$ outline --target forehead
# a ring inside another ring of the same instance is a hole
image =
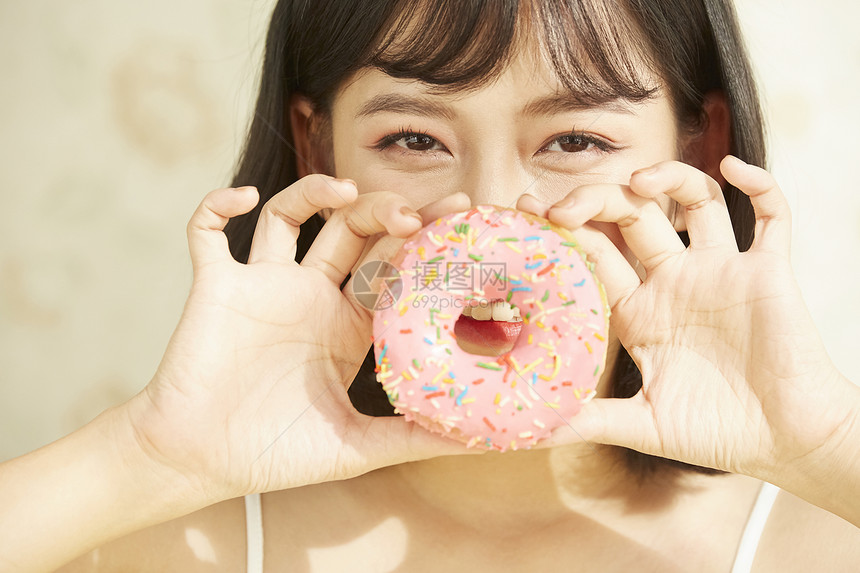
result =
[[[641,81],[650,88],[648,97],[633,100],[601,93],[589,93],[586,86],[575,86],[573,90],[559,78],[547,56],[536,44],[523,46],[498,74],[488,81],[456,91],[418,80],[394,77],[376,68],[366,67],[354,74],[344,85],[335,98],[335,114],[346,106],[351,119],[362,120],[383,112],[437,117],[452,121],[457,119],[458,111],[474,106],[492,107],[494,111],[515,113],[527,118],[573,111],[591,110],[608,111],[623,114],[634,114],[646,104],[664,98],[658,80],[646,69],[642,69]]]

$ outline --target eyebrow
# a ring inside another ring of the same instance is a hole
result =
[[[417,115],[452,121],[457,117],[452,107],[430,99],[418,96],[408,96],[400,94],[381,94],[373,97],[362,105],[356,114],[356,119],[384,112]]]
[[[636,113],[630,101],[620,97],[608,98],[601,101],[588,101],[571,93],[559,93],[535,99],[523,108],[522,114],[528,117],[556,115],[567,112],[575,111],[596,110],[632,115]]]
[[[457,115],[453,108],[443,103],[419,96],[409,96],[401,94],[380,94],[371,98],[361,106],[356,114],[356,119],[367,117],[383,112],[416,115],[452,121]],[[629,101],[621,97],[611,98],[598,102],[592,102],[568,93],[561,93],[542,97],[527,104],[520,113],[528,117],[556,115],[572,111],[599,110],[631,115],[636,113]]]

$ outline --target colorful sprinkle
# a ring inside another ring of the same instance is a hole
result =
[[[463,399],[468,391],[468,387],[467,387],[463,389],[463,390],[457,397],[455,402],[457,406],[463,405],[462,404]]]
[[[551,263],[536,274],[539,276],[541,276],[549,272],[555,267],[555,263],[551,261]]]

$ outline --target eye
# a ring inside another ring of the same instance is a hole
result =
[[[383,137],[375,146],[379,150],[387,149],[393,146],[399,147],[404,151],[418,152],[437,151],[446,151],[445,147],[437,140],[431,136],[423,132],[416,131],[405,129],[401,129],[396,133],[390,134]]]
[[[598,137],[580,132],[573,132],[555,138],[542,148],[540,152],[549,151],[567,153],[579,153],[597,150],[604,152],[609,152],[617,150],[617,147],[603,139]]]

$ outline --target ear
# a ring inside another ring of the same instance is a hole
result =
[[[711,91],[705,95],[703,103],[704,118],[702,128],[688,140],[683,151],[683,157],[684,161],[709,175],[723,187],[725,180],[720,173],[719,165],[723,158],[728,155],[730,150],[731,130],[730,115],[726,98],[722,91]]]
[[[292,94],[289,104],[289,115],[292,137],[296,152],[297,174],[301,178],[313,173],[320,173],[325,172],[321,165],[316,132],[319,122],[315,120],[314,108],[312,103],[306,96],[298,94]]]
[[[726,186],[726,182],[720,171],[719,166],[723,158],[730,153],[731,137],[731,120],[728,104],[724,93],[718,89],[707,93],[704,98],[703,105],[703,123],[700,130],[688,138],[682,150],[682,160],[710,176],[722,187]],[[674,226],[676,230],[681,231],[686,230],[683,210],[676,205],[676,211],[674,219]]]

